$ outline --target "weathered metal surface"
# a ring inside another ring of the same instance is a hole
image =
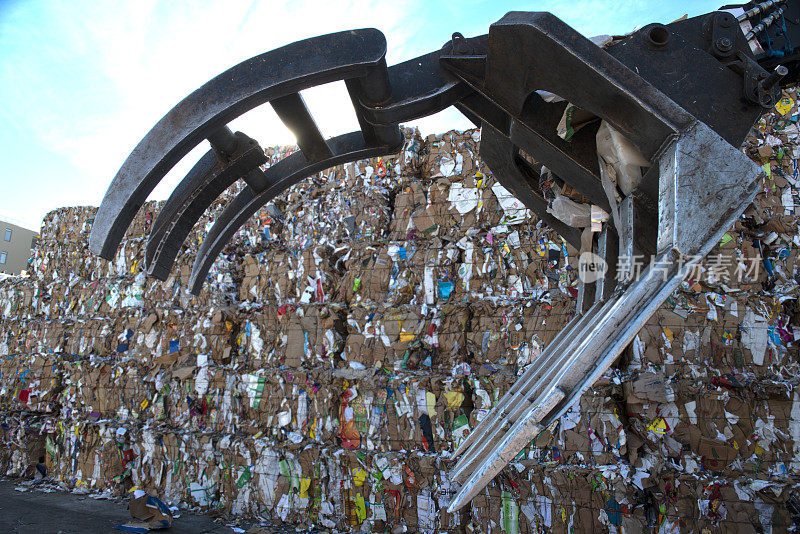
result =
[[[371,68],[382,64],[386,50],[386,42],[382,33],[374,29],[365,29],[337,33],[300,41],[247,60],[218,76],[187,97],[158,122],[132,152],[112,182],[97,213],[90,240],[90,249],[107,260],[112,258],[121,239],[135,214],[164,175],[184,156],[205,138],[237,117],[261,104],[309,87],[347,78],[366,76]]]
[[[800,55],[791,43],[800,41],[800,0],[746,4],[749,19],[768,53],[756,58],[735,17],[722,11],[664,25],[648,25],[603,50],[549,13],[511,12],[490,27],[489,34],[466,39],[458,33],[439,50],[387,68],[385,37],[376,29],[355,30],[304,40],[247,60],[208,82],[172,109],[137,145],[111,184],[96,217],[89,245],[94,252],[110,260],[139,207],[167,172],[195,146],[207,138],[212,146],[173,192],[153,225],[146,250],[146,268],[151,277],[166,278],[188,233],[217,197],[241,178],[247,185],[219,216],[201,246],[190,278],[190,291],[199,292],[213,263],[235,233],[258,209],[299,180],[337,164],[398,151],[403,141],[398,124],[454,106],[483,130],[481,155],[500,182],[575,248],[581,248],[581,232],[552,217],[538,188],[538,168],[542,165],[607,212],[611,206],[600,178],[595,137],[599,122],[585,126],[567,142],[554,132],[568,102],[596,115],[624,134],[652,163],[636,190],[622,200],[593,243],[592,249],[609,267],[596,281],[581,282],[575,317],[459,447],[451,479],[460,486],[449,508],[454,511],[469,501],[541,430],[557,420],[612,363],[654,311],[748,205],[755,195],[760,170],[736,149],[759,116],[780,95],[780,86],[800,78]],[[262,171],[265,156],[256,141],[227,129],[229,121],[267,101],[296,136],[300,150]],[[325,140],[299,94],[304,88],[344,80],[361,130]],[[637,253],[657,257],[642,273],[621,282],[614,276],[623,257]],[[536,93],[543,89],[568,101],[548,104]],[[776,28],[777,9],[783,9],[788,29]]]
[[[657,227],[636,229],[658,237],[658,255],[639,277],[632,279],[629,285],[618,288],[607,300],[598,300],[580,319],[574,320],[561,332],[566,334],[552,343],[485,419],[489,423],[477,427],[456,454],[465,454],[450,473],[454,481],[462,484],[448,509],[457,510],[473,497],[544,428],[556,421],[615,360],[653,313],[673,292],[691,269],[707,254],[755,197],[763,170],[704,124],[696,121],[666,146],[659,156],[657,164],[661,171],[659,202],[662,214]],[[626,224],[635,225],[635,219],[630,218]]]
[[[569,102],[606,120],[630,140],[649,158],[656,153],[667,136],[675,133],[693,120],[691,116],[642,77],[550,13],[510,12],[490,28],[485,81],[486,89],[496,103],[519,118],[529,95],[536,90],[545,90],[560,96]]]

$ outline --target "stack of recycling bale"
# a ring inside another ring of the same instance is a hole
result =
[[[186,292],[192,261],[214,219],[242,186],[235,186],[213,205],[193,229],[167,281],[148,280],[143,273],[145,239],[162,203],[150,202],[138,213],[113,262],[99,260],[86,250],[94,208],[65,208],[48,214],[26,278],[0,281],[0,405],[3,421],[2,473],[25,477],[41,471],[70,490],[121,495],[135,486],[183,507],[347,530],[515,532],[624,531],[760,531],[770,524],[786,528],[796,520],[800,505],[793,480],[800,472],[800,398],[796,390],[797,346],[800,330],[797,199],[800,146],[794,93],[765,118],[745,147],[769,174],[756,203],[712,252],[703,269],[693,274],[652,318],[620,360],[559,422],[541,434],[462,512],[445,511],[454,490],[447,476],[455,448],[575,314],[577,252],[506,192],[478,157],[480,132],[452,132],[423,139],[411,130],[399,155],[339,166],[297,184],[246,223],[214,264],[199,297]],[[268,150],[272,163],[294,149]]]

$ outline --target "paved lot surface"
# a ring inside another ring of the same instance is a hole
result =
[[[27,492],[17,491],[18,481],[4,480],[0,482],[0,532],[20,534],[46,534],[121,533],[113,528],[131,519],[126,504],[105,500],[97,500],[87,496],[77,495],[56,491],[47,494],[30,488]],[[216,522],[209,517],[183,513],[179,518],[175,519],[170,529],[152,532],[156,533],[173,534],[195,533],[202,534],[233,534],[234,530],[221,522]],[[245,523],[242,527],[249,529],[250,523]]]

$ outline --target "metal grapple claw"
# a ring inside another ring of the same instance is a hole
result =
[[[540,356],[460,446],[455,455],[463,455],[451,472],[451,478],[462,485],[450,505],[451,511],[460,508],[470,500],[510,461],[547,426],[557,421],[602,374],[616,359],[659,306],[670,296],[687,274],[718,242],[755,197],[763,170],[702,123],[696,122],[670,141],[656,159],[660,173],[658,207],[661,214],[657,228],[651,228],[658,241],[657,255],[638,277],[619,287],[608,298],[599,291],[593,296],[593,304],[565,327]],[[634,230],[622,227],[623,235]]]
[[[352,80],[348,87],[359,91],[357,106],[382,103],[390,92],[385,60],[386,44],[383,34],[374,28],[336,33],[300,41],[247,60],[221,74],[187,97],[162,118],[135,148],[113,180],[96,215],[90,241],[90,250],[107,259],[111,259],[135,214],[166,173],[187,153],[205,139],[209,140],[213,148],[189,174],[170,200],[170,221],[163,220],[156,226],[160,229],[151,245],[148,268],[154,275],[163,277],[188,231],[208,206],[213,193],[219,193],[238,178],[246,179],[259,166],[256,150],[248,150],[247,141],[231,134],[225,124],[259,105],[270,102],[296,136],[304,158],[310,163],[326,159],[330,152],[298,93],[302,89],[339,80]],[[383,147],[383,154],[398,150],[402,142],[402,135],[397,126],[377,127],[362,122],[364,139],[373,147]],[[255,175],[247,184],[258,192],[270,184]],[[363,116],[363,109],[357,109],[357,115]]]
[[[387,68],[385,60],[386,42],[379,30],[361,29],[301,41],[247,60],[205,84],[170,111],[134,149],[111,184],[96,217],[90,241],[92,251],[110,260],[137,210],[165,174],[195,146],[207,138],[211,146],[168,199],[153,226],[146,249],[147,273],[165,279],[187,234],[218,196],[240,178],[248,184],[225,208],[202,243],[191,274],[190,291],[199,292],[217,256],[243,224],[276,195],[302,179],[334,165],[398,151],[403,140],[398,124],[454,106],[482,130],[481,155],[497,179],[551,228],[598,266],[597,276],[580,281],[575,316],[454,452],[459,459],[449,475],[458,488],[448,508],[456,511],[483,489],[542,429],[554,424],[607,369],[650,317],[756,197],[762,170],[737,149],[761,114],[780,98],[781,85],[798,80],[800,67],[794,42],[800,42],[800,0],[749,3],[739,17],[720,11],[663,25],[650,24],[601,48],[549,13],[510,12],[490,27],[489,34],[468,39],[456,33],[441,49]],[[345,81],[361,130],[326,140],[318,129],[299,93],[302,89],[338,80]],[[295,135],[300,150],[262,171],[265,155],[256,141],[225,126],[233,119],[266,101]],[[624,195],[608,177],[598,146],[603,127],[626,139],[651,166]],[[577,228],[553,215],[552,204],[539,186],[543,173],[551,173],[595,207],[611,214],[599,228]],[[558,135],[558,125],[574,107],[597,119],[567,136]],[[634,256],[650,258],[638,273],[630,264]],[[765,42],[782,54],[757,54]],[[778,3],[783,26],[776,27]]]
[[[609,268],[598,280],[580,283],[576,316],[457,449],[455,456],[460,458],[449,475],[460,486],[448,509],[455,511],[471,500],[542,430],[553,423],[604,373],[654,312],[678,286],[690,270],[706,255],[755,197],[762,170],[722,137],[612,55],[596,46],[551,15],[510,13],[490,29],[489,38],[510,39],[518,50],[531,51],[529,59],[523,54],[492,56],[491,47],[486,60],[486,80],[470,82],[490,100],[525,116],[534,89],[543,89],[562,96],[621,130],[653,163],[654,172],[646,174],[639,188],[622,201],[617,217],[608,222],[593,249],[607,267],[638,253],[652,253],[652,262],[636,277],[630,272],[618,282]],[[497,177],[540,217],[547,217],[541,198],[525,191],[526,160],[512,156],[515,143],[550,168],[564,168],[556,143],[514,117],[492,129],[485,122],[481,153],[488,165],[498,171]],[[591,199],[598,180],[574,170],[562,177]],[[491,89],[500,71],[514,73],[513,82]],[[465,102],[479,116],[488,107]],[[555,226],[569,243],[576,237]],[[528,113],[534,114],[546,104],[536,103]],[[457,72],[460,59],[452,60]],[[575,84],[576,79],[590,83]]]

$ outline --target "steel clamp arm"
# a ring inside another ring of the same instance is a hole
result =
[[[285,117],[305,108],[298,94],[301,89],[345,79],[357,80],[363,101],[379,104],[390,94],[385,62],[386,44],[383,34],[374,28],[337,33],[300,41],[247,60],[218,76],[191,94],[163,117],[135,148],[112,182],[96,215],[90,242],[90,249],[106,259],[112,258],[126,230],[139,208],[168,171],[193,148],[207,138],[221,157],[221,165],[257,167],[256,161],[230,160],[231,156],[241,152],[226,127],[228,122],[263,103],[273,102],[279,115]],[[302,156],[311,162],[328,155],[315,125],[304,117],[294,125],[299,145],[309,151]],[[213,166],[209,155],[204,164],[190,173],[189,181],[214,183],[213,188],[218,189],[224,182],[246,170],[241,167],[225,171]],[[387,151],[399,149],[403,137],[395,124],[390,130],[368,126],[363,135],[374,145],[387,147]],[[206,202],[192,204],[189,198],[193,192],[187,183],[181,196],[172,200],[175,204],[192,211],[191,219]],[[249,185],[256,189],[268,186],[263,180],[256,179]],[[204,180],[195,177],[200,174],[209,176]]]

